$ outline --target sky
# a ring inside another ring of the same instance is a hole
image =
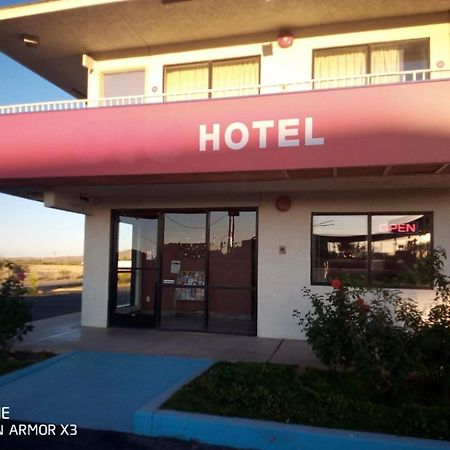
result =
[[[0,258],[28,257],[79,256],[83,254],[84,229],[84,219],[83,215],[45,208],[42,203],[18,198],[0,193]],[[66,93],[11,59],[0,53],[0,105],[49,101],[69,99],[70,95]],[[0,0],[0,7],[22,3],[31,3],[31,0]]]

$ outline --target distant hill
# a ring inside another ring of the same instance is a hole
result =
[[[83,260],[83,256],[63,256],[59,257],[45,257],[41,258],[37,257],[18,257],[4,258],[0,258],[0,260],[5,260],[12,261],[19,264],[24,265],[36,264],[51,265],[78,265],[82,264]]]

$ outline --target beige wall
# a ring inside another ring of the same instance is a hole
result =
[[[210,48],[191,50],[187,45],[174,52],[167,52],[155,54],[150,49],[148,56],[100,61],[95,62],[93,71],[88,75],[88,98],[97,98],[102,96],[101,87],[101,74],[105,72],[146,68],[146,94],[155,96],[154,101],[162,101],[158,96],[163,91],[163,69],[166,65],[250,56],[261,56],[261,84],[265,85],[304,82],[312,79],[312,53],[314,49],[372,43],[425,38],[430,38],[430,69],[436,69],[437,61],[443,61],[446,69],[450,69],[450,45],[449,36],[450,26],[446,15],[436,15],[432,24],[417,24],[421,20],[413,18],[407,20],[411,23],[407,26],[404,20],[386,20],[381,27],[381,22],[372,22],[357,24],[320,27],[303,30],[293,30],[296,38],[291,48],[280,49],[275,40],[271,41],[273,45],[273,55],[263,57],[261,44],[269,42],[266,35],[253,38],[254,43],[236,44],[236,40],[229,40],[220,44],[212,43]],[[277,92],[281,87],[265,88],[264,92]],[[303,88],[308,89],[311,85],[305,84]]]
[[[83,326],[102,327],[106,327],[108,319],[109,266],[110,260],[110,226],[111,218],[109,208],[96,207],[92,215],[86,216],[85,223],[84,264],[84,269],[81,322]]]
[[[310,254],[311,216],[312,212],[397,212],[432,211],[434,215],[434,245],[443,247],[450,251],[450,190],[442,191],[427,190],[421,191],[368,191],[311,193],[306,192],[289,194],[293,200],[291,210],[283,213],[277,211],[274,206],[277,195],[263,194],[259,211],[258,300],[258,335],[262,337],[287,338],[302,338],[292,314],[294,308],[306,313],[311,305],[301,297],[300,289],[305,286],[310,288]],[[408,290],[404,293],[415,299],[424,307],[429,304],[433,291],[429,290]],[[320,293],[331,289],[323,286],[314,286],[313,291]],[[279,255],[279,245],[285,245],[288,251],[285,255]]]

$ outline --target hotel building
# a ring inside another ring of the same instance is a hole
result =
[[[400,289],[424,306],[434,295],[425,262],[433,247],[450,248],[450,1],[370,0],[220,0],[53,0],[0,8],[0,50],[75,97],[72,101],[0,106],[0,192],[44,202],[45,206],[85,214],[85,238],[82,325],[92,327],[128,326],[243,334],[280,338],[302,338],[292,310],[308,311],[310,306],[299,290],[305,286],[324,293],[335,276],[354,277],[369,285]]]

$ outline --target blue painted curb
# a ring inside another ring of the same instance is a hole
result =
[[[227,446],[243,449],[274,450],[412,450],[437,450],[450,449],[450,443],[448,442],[353,431],[328,429],[298,425],[292,425],[266,421],[215,416],[166,410],[146,411],[141,410],[139,416],[135,417],[135,433],[155,437],[167,437],[180,439],[188,441],[197,440],[207,444]]]
[[[160,394],[133,414],[133,427],[134,433],[141,435],[148,435],[148,430],[152,430],[153,415],[161,405],[177,391],[210,368],[216,361],[208,359],[195,359],[204,364],[196,370],[191,372],[190,376],[173,385],[168,389]]]
[[[79,350],[75,350],[77,351],[72,351],[55,356],[49,358],[43,361],[36,363],[32,364],[21,369],[16,370],[10,373],[0,376],[0,387],[4,386],[9,383],[39,371],[44,368],[55,364],[64,359],[71,357],[80,352]]]

